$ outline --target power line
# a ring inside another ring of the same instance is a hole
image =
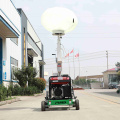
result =
[[[65,39],[72,38],[90,38],[88,39],[93,38],[100,38],[111,39],[116,38],[120,38],[120,37],[65,37]],[[53,38],[48,36],[47,36],[45,37],[40,37],[43,38],[48,38],[46,37]]]
[[[85,66],[80,68],[91,68],[96,67],[94,68],[103,67],[107,67],[105,66]],[[44,68],[47,69],[54,69],[52,68]],[[68,67],[62,67],[65,68],[70,68]],[[108,65],[111,66],[115,66],[113,65]],[[74,68],[78,68],[80,67],[76,67]],[[75,67],[70,67],[73,68]]]
[[[98,58],[102,58],[107,56],[102,56],[100,57],[96,57],[87,59],[81,60],[80,59],[80,63],[82,61],[93,59]],[[46,62],[46,65],[56,64],[55,63],[51,63],[47,64]],[[68,63],[68,62],[64,62],[63,60],[63,63]],[[72,61],[74,60],[70,61],[69,62],[74,62]],[[75,60],[75,62],[77,61],[79,60]]]
[[[83,61],[94,59],[103,58],[104,57],[105,58],[107,56],[102,56],[100,57],[95,57],[87,59],[80,60],[80,62]],[[52,62],[47,64],[46,62],[46,65],[51,65],[52,63],[52,65],[57,63]],[[120,57],[120,56],[108,56],[111,57]],[[75,60],[75,62],[78,62],[78,60]],[[63,63],[68,63],[68,62],[64,62],[63,60]],[[72,60],[70,61],[69,62],[74,62]]]
[[[81,54],[80,56],[92,54],[95,54],[103,52],[105,53],[105,51],[99,51],[97,52],[89,53]],[[46,60],[55,59],[53,58],[49,58],[47,59],[43,59]],[[70,57],[72,57],[71,55]],[[64,56],[63,58],[65,58]]]

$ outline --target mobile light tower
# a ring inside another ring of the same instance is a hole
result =
[[[76,26],[78,22],[76,15],[70,10],[66,8],[56,7],[52,8],[50,8],[45,11],[42,16],[41,21],[41,22],[45,29],[46,29],[51,32],[52,32],[52,35],[58,36],[57,45],[57,66],[58,76],[61,76],[62,66],[62,61],[61,46],[61,36],[62,36],[71,31],[74,30],[74,29]]]
[[[77,18],[74,13],[70,10],[65,8],[56,7],[54,8],[50,8],[48,9],[43,13],[41,21],[43,26],[54,35],[58,37],[57,42],[57,67],[58,75],[56,76],[50,76],[49,79],[49,91],[46,92],[46,94],[45,101],[42,101],[41,104],[41,110],[44,111],[45,111],[46,108],[48,108],[53,105],[68,105],[74,107],[76,107],[76,110],[79,110],[79,101],[74,94],[71,77],[68,75],[61,75],[62,67],[62,62],[61,45],[61,36],[65,35],[65,33],[72,31],[76,26],[78,22],[77,19]]]

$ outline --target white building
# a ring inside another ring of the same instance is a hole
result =
[[[112,80],[117,77],[117,73],[118,74],[115,68],[113,68],[108,70],[107,70],[103,72],[104,84],[104,88],[107,88],[105,89],[109,88],[109,84],[112,83]],[[117,84],[117,81],[113,81],[116,82]]]
[[[30,64],[37,69],[38,72],[37,77],[44,77],[44,68],[43,45],[32,26],[22,9],[16,9],[14,5],[11,0],[0,0],[0,83],[8,84],[10,81],[15,82],[17,82],[13,74],[13,69],[17,67],[17,68],[21,68],[21,66]]]

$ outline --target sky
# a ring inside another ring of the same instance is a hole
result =
[[[64,58],[63,61],[63,73],[69,73],[69,70],[72,78],[76,77],[79,73],[79,65],[80,67],[80,74],[81,76],[92,75],[103,74],[101,73],[107,69],[106,49],[107,51],[108,49],[109,57],[109,69],[115,67],[115,63],[119,61],[120,61],[120,27],[120,0],[21,0],[12,0],[16,8],[22,8],[33,26],[39,37],[44,45],[44,55],[46,64],[45,67],[45,71],[50,73],[48,74],[50,75],[56,71],[55,56],[52,56],[53,53],[56,53],[57,43],[57,38],[54,36],[41,25],[41,17],[45,10],[49,8],[56,7],[64,7],[69,9],[73,11],[76,15],[78,19],[78,24],[76,28],[72,31],[64,36],[63,37],[61,43],[62,41],[63,51],[63,57],[69,52],[73,49],[74,49],[74,55],[78,53],[79,51],[80,55],[80,62],[76,57],[73,64],[72,60],[73,62],[73,54],[70,55],[69,64],[68,62],[68,58]],[[74,74],[75,71],[75,76]]]

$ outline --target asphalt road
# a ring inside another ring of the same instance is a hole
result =
[[[80,110],[75,110],[75,108],[70,108],[70,109],[67,107],[60,108],[62,107],[53,107],[46,110],[48,111],[42,112],[41,109],[41,101],[44,100],[44,95],[37,97],[20,97],[21,101],[6,105],[2,106],[0,106],[0,120],[116,120],[120,119],[120,115],[119,117],[120,111],[120,95],[116,94],[116,90],[81,90],[79,91],[75,91],[75,93],[78,98],[80,102]]]

